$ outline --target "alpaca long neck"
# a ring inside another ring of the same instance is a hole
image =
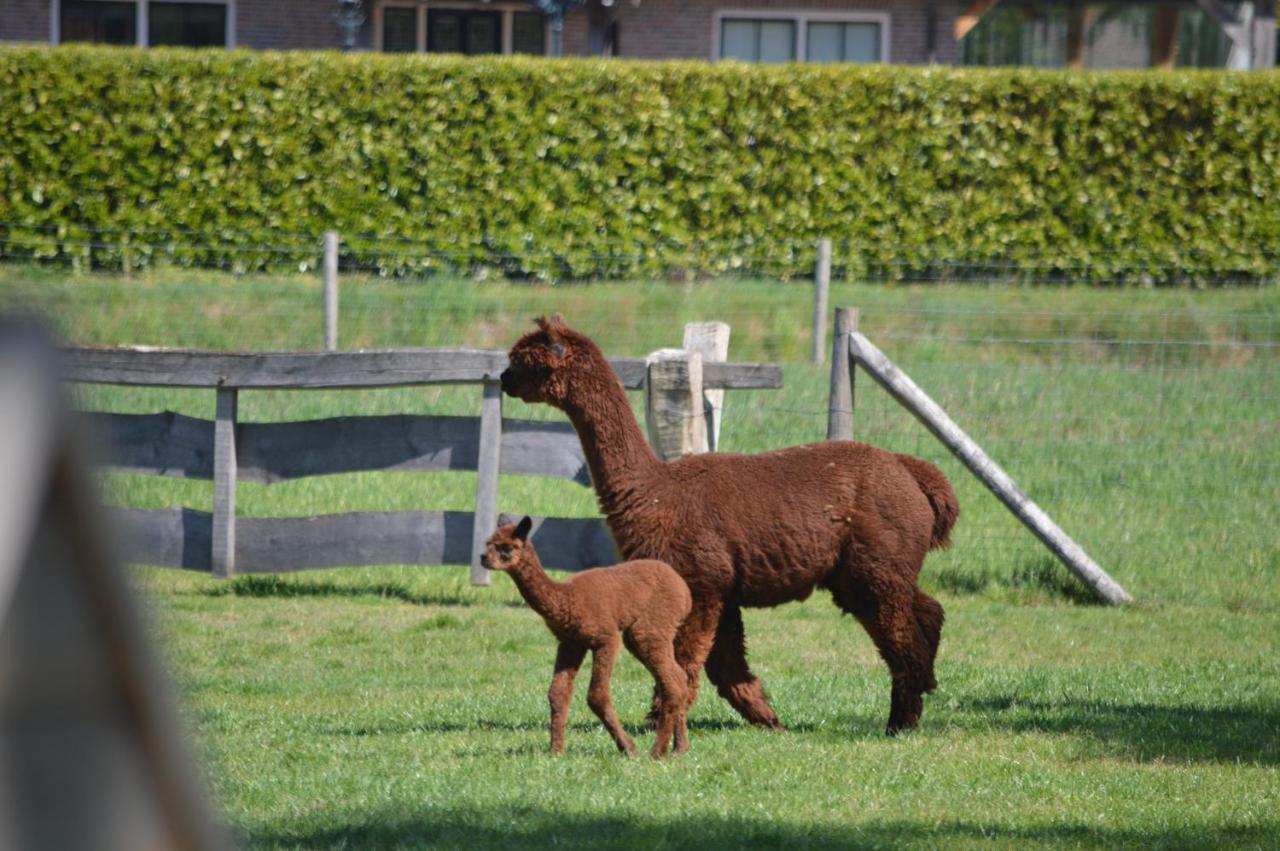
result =
[[[561,584],[554,581],[545,572],[536,554],[527,554],[518,566],[511,569],[510,573],[521,595],[532,608],[536,611],[551,625],[559,624],[564,615],[564,590]]]
[[[634,415],[626,395],[611,368],[605,362],[597,381],[582,383],[564,407],[580,439],[602,509],[608,515],[619,509],[627,499],[661,463],[646,439]]]

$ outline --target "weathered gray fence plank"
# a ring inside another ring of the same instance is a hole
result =
[[[505,351],[457,348],[449,349],[389,349],[364,351],[251,353],[161,349],[138,347],[68,347],[63,350],[63,378],[72,382],[159,386],[315,389],[319,388],[368,387],[482,382],[497,377],[507,365]],[[707,389],[766,389],[782,387],[782,370],[775,364],[743,363],[706,363],[702,382]],[[619,358],[610,360],[625,387],[640,390],[646,374],[645,359]]]
[[[468,512],[362,512],[291,518],[238,517],[237,573],[274,573],[316,568],[394,564],[420,565],[467,564],[470,560],[474,529],[474,516]],[[189,509],[114,509],[108,515],[122,543],[126,562],[209,572],[212,515]],[[574,571],[615,563],[618,559],[606,525],[597,518],[535,518],[533,539],[545,566]]]
[[[814,277],[815,283],[815,296],[812,329],[812,350],[811,359],[814,364],[821,364],[825,355],[826,317],[831,270],[831,253],[832,243],[829,238],[824,238],[819,241]]]
[[[724,362],[728,355],[731,331],[729,324],[715,321],[685,323],[681,348],[701,355],[703,372],[711,364]],[[717,451],[719,447],[725,390],[705,389],[705,382],[702,394],[704,402],[708,451]]]
[[[496,377],[506,365],[505,352],[470,349],[414,349],[363,351],[249,353],[132,348],[75,347],[66,349],[64,377],[69,381],[134,385],[300,389],[462,383],[479,383],[487,377]]]
[[[337,350],[338,309],[339,311],[338,276],[338,261],[339,239],[338,233],[334,231],[326,231],[323,236],[324,317],[324,348],[328,351]]]
[[[221,388],[216,391],[216,414],[213,445],[214,493],[212,532],[212,572],[219,577],[232,577],[236,570],[236,518],[237,451],[236,438],[238,398],[238,390]]]
[[[394,415],[345,417],[286,423],[240,423],[237,430],[238,480],[268,483],[316,475],[378,470],[417,472],[477,469],[479,417]],[[95,437],[103,465],[136,473],[203,479],[213,478],[213,422],[164,411],[158,414],[86,413],[87,431]],[[555,476],[590,485],[590,480],[579,440],[568,422],[503,420],[500,472]]]
[[[122,551],[122,559],[128,563],[211,572],[212,514],[187,508],[147,509],[128,509],[112,507],[107,509],[107,517]]]
[[[646,419],[649,441],[660,459],[667,461],[675,460],[687,454],[708,452],[708,443],[701,376],[702,372],[702,359],[700,353],[684,350],[666,349],[653,353],[649,369],[648,385],[646,393]]]
[[[489,572],[480,564],[487,538],[496,525],[497,507],[498,473],[500,465],[502,422],[502,392],[498,381],[484,383],[480,423],[477,468],[477,485],[475,505],[473,537],[470,559],[472,585],[489,585]]]
[[[841,308],[836,310],[833,344],[833,354],[830,377],[827,440],[851,440],[853,436],[854,376],[850,366],[850,335],[857,330],[858,316],[857,308]]]

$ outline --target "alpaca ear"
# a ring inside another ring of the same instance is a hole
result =
[[[529,516],[525,516],[518,524],[514,532],[514,537],[519,540],[526,541],[532,526],[532,521]]]
[[[545,315],[535,319],[535,323],[547,336],[553,354],[558,358],[563,358],[567,352],[561,332],[566,328],[561,313],[556,313],[549,320]]]

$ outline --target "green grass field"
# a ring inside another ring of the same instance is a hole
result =
[[[857,387],[856,436],[937,461],[955,481],[963,509],[952,550],[929,557],[922,580],[948,608],[935,693],[915,734],[885,740],[889,678],[865,635],[824,597],[747,615],[752,658],[789,730],[780,734],[745,728],[707,686],[691,716],[692,752],[661,764],[619,758],[577,691],[566,755],[546,754],[546,700],[554,643],[505,577],[473,590],[462,567],[349,569],[223,582],[187,573],[135,568],[223,815],[249,848],[482,847],[1275,847],[1280,831],[1280,293],[1275,289],[1185,291],[838,285],[831,302],[862,307],[861,328],[949,412],[1139,603],[1122,611],[1099,606],[930,436],[865,377]],[[635,355],[678,342],[683,321],[720,318],[733,325],[732,359],[783,361],[784,389],[729,395],[723,437],[726,450],[752,452],[825,436],[827,371],[808,364],[810,292],[803,284],[754,281],[537,287],[454,279],[413,283],[361,278],[344,281],[342,345],[509,345],[537,312],[560,310],[612,354]],[[0,265],[4,301],[42,309],[65,338],[85,342],[248,348],[315,348],[321,335],[316,279],[163,271],[133,280]],[[240,513],[294,515],[365,509],[470,508],[473,474],[354,474],[240,489]],[[476,413],[478,388],[241,394],[243,420],[285,420],[358,413]],[[585,516],[595,513],[592,493],[570,482],[503,476],[499,510]],[[212,414],[212,393],[89,387],[76,394],[86,408]],[[105,488],[114,503],[209,507],[210,483],[111,475]],[[645,673],[629,658],[616,673],[615,702],[634,733],[649,699]],[[506,416],[554,418],[557,412],[505,400]]]

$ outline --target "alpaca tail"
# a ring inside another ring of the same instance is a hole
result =
[[[950,546],[950,533],[958,517],[959,509],[958,501],[950,483],[944,473],[931,463],[910,455],[897,454],[897,459],[913,477],[928,500],[934,512],[934,521],[930,549],[943,549]]]

